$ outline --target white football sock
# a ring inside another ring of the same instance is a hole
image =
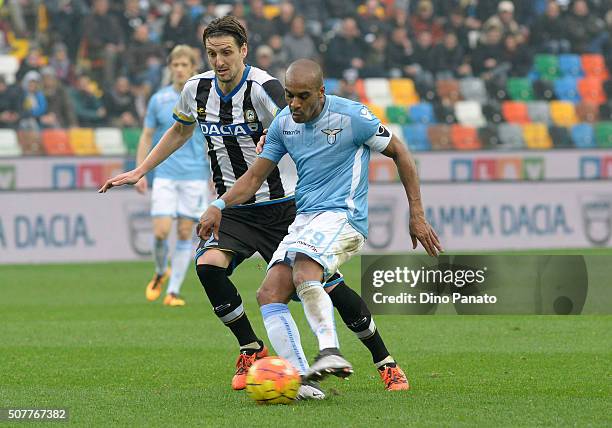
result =
[[[305,374],[309,366],[301,345],[299,331],[286,304],[278,303],[271,303],[260,307],[269,340],[276,353],[287,360],[297,369],[300,374]]]
[[[177,240],[175,250],[171,262],[171,275],[167,291],[167,294],[173,294],[178,295],[190,262],[192,253],[192,240]]]
[[[155,264],[156,274],[160,275],[164,274],[167,268],[168,250],[168,244],[167,239],[159,239],[155,238],[154,243],[153,249],[153,253]]]
[[[331,299],[324,290],[320,281],[306,281],[296,287],[297,294],[303,305],[305,314],[308,321],[319,342],[319,350],[330,348],[339,348],[334,319],[334,309]]]

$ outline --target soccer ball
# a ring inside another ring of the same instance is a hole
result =
[[[249,397],[259,404],[290,404],[295,400],[301,383],[298,371],[286,360],[280,357],[273,356],[257,360],[250,368],[247,374],[246,383],[246,391]]]

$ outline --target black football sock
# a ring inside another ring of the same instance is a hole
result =
[[[343,282],[340,282],[329,294],[333,304],[336,308],[347,327],[354,332],[370,352],[374,363],[378,363],[389,357],[389,353],[377,329],[370,312],[362,298],[352,289]]]
[[[198,276],[217,316],[232,332],[238,341],[240,346],[248,345],[254,342],[260,342],[253,329],[245,312],[242,304],[242,300],[235,286],[228,277],[225,268],[205,264],[196,266]]]

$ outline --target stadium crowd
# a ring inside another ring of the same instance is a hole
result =
[[[7,1],[0,11],[0,55],[14,53],[14,40],[26,40],[27,48],[12,85],[0,75],[0,127],[31,129],[80,126],[91,127],[103,126],[132,127],[141,125],[148,97],[167,80],[166,55],[176,44],[186,43],[198,49],[201,59],[205,57],[201,40],[203,29],[215,16],[230,13],[240,18],[250,33],[249,62],[282,79],[285,66],[299,57],[308,57],[321,62],[328,77],[341,79],[338,94],[350,98],[358,98],[352,83],[357,78],[380,77],[408,77],[422,85],[431,85],[437,79],[477,76],[485,80],[500,80],[530,74],[534,53],[601,53],[605,58],[608,68],[612,71],[612,0],[418,0],[312,0],[276,1],[253,0],[220,4],[205,0],[187,0],[180,2],[165,0],[46,0]]]

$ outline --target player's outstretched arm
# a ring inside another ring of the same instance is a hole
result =
[[[176,121],[171,128],[163,135],[159,142],[139,166],[135,169],[119,175],[110,179],[99,189],[99,193],[104,193],[111,188],[129,184],[134,184],[140,180],[143,176],[158,165],[188,141],[193,133],[195,125],[186,125]]]
[[[382,153],[387,156],[393,159],[397,167],[401,181],[408,197],[410,213],[410,221],[409,228],[414,250],[417,246],[417,241],[421,243],[430,256],[437,256],[443,249],[437,235],[431,226],[426,220],[421,200],[419,181],[415,162],[407,148],[397,137],[393,135],[390,142],[387,147]]]
[[[226,207],[230,207],[246,201],[253,196],[276,166],[276,163],[265,158],[258,157],[246,173],[239,178],[229,191],[224,194],[219,200],[213,202],[203,214],[197,227],[198,236],[203,239],[210,239],[211,232],[217,240],[218,238],[218,232],[221,219],[221,210]]]

